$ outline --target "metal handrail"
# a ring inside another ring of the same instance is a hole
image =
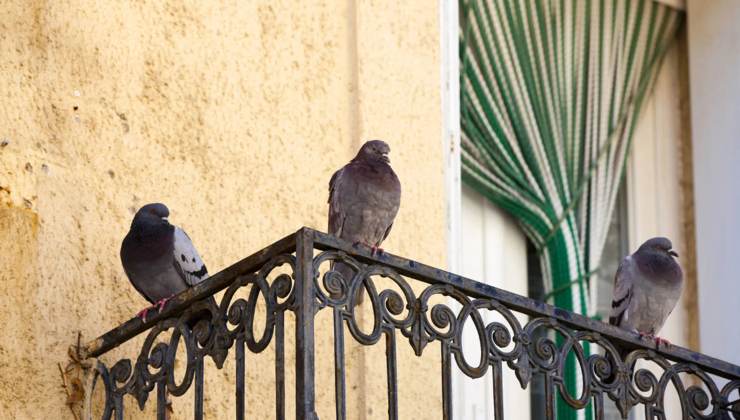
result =
[[[395,348],[398,335],[406,338],[419,357],[429,342],[441,343],[443,418],[452,418],[452,360],[464,374],[476,379],[492,369],[494,377],[494,410],[497,419],[503,419],[502,370],[504,364],[514,371],[524,389],[535,374],[545,377],[547,418],[554,418],[557,393],[561,402],[579,410],[591,405],[596,418],[603,418],[604,396],[615,401],[624,419],[634,406],[642,406],[648,418],[665,416],[664,395],[670,385],[678,392],[683,418],[740,418],[740,406],[731,396],[740,392],[740,366],[674,345],[660,346],[631,332],[409,259],[386,253],[374,256],[367,247],[353,245],[329,235],[305,227],[225,269],[172,299],[163,312],[143,322],[136,317],[85,345],[80,352],[83,357],[99,357],[137,335],[149,331],[133,367],[130,359],[119,360],[109,368],[99,359],[94,370],[105,385],[105,409],[101,417],[123,416],[123,394],[134,395],[143,409],[149,394],[156,388],[158,415],[164,418],[167,391],[177,397],[194,385],[196,400],[194,418],[203,418],[203,359],[209,355],[220,369],[232,348],[236,359],[237,390],[236,419],[244,419],[244,351],[262,352],[272,340],[276,346],[276,418],[285,418],[285,387],[284,318],[286,311],[295,314],[296,362],[296,418],[315,419],[314,367],[315,313],[330,308],[334,315],[335,390],[336,418],[346,418],[344,342],[345,332],[363,345],[373,345],[384,339],[391,351],[386,356],[388,383],[388,418],[398,418]],[[462,354],[462,329],[469,322],[479,334],[481,354],[486,355],[478,366],[470,366]],[[567,359],[580,365],[583,386],[578,395],[570,395],[562,379]],[[365,294],[375,322],[372,332],[363,331],[355,320],[355,308],[360,294]],[[176,351],[183,342],[187,351],[186,377],[177,384],[172,373]],[[268,316],[263,334],[258,338],[251,323],[258,300],[264,300]],[[339,261],[355,270],[353,279],[345,279],[327,267]],[[222,290],[226,290],[217,311],[198,302]],[[652,361],[664,370],[660,376],[635,366],[638,360]],[[485,322],[480,311],[497,311],[505,321]],[[374,280],[378,275],[393,281],[395,288],[383,288]],[[237,290],[249,287],[249,299],[233,299]],[[582,342],[601,349],[604,354],[589,354]],[[162,331],[172,331],[169,342],[156,342]],[[522,326],[514,313],[529,315],[530,320]],[[291,273],[276,275],[278,267],[287,267]],[[427,285],[418,294],[412,284]],[[693,381],[684,382],[680,374],[690,375]]]

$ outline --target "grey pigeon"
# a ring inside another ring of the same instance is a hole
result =
[[[138,314],[145,323],[148,310],[158,306],[160,312],[171,297],[205,280],[208,276],[207,269],[189,237],[182,229],[169,223],[169,209],[162,203],[154,203],[143,206],[135,215],[128,233],[122,243],[120,254],[124,270],[135,289],[154,306],[146,308]]]
[[[683,285],[683,275],[681,267],[675,259],[678,255],[672,248],[671,240],[663,237],[655,237],[643,243],[635,253],[624,258],[616,272],[612,305],[609,323],[654,339],[659,343],[668,341],[655,337],[680,298]]]
[[[329,233],[337,237],[356,244],[360,243],[372,248],[373,254],[377,251],[383,252],[380,246],[389,233],[400,206],[401,186],[398,178],[391,167],[388,155],[390,151],[388,144],[380,140],[372,140],[365,143],[354,158],[346,165],[334,173],[329,184],[329,221],[328,225]],[[348,281],[352,278],[354,271],[345,264],[337,263],[333,269],[338,272]]]

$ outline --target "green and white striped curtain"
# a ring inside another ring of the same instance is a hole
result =
[[[656,76],[662,59],[682,20],[682,12],[650,0],[460,0],[461,72],[462,177],[464,182],[513,215],[540,252],[542,270],[549,301],[559,307],[587,315],[589,308],[587,288],[589,275],[598,267],[627,154],[640,112]],[[578,389],[576,375],[565,381],[574,396]],[[557,418],[575,418],[574,414],[560,405]]]

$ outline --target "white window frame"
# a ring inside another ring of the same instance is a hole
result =
[[[462,256],[461,252],[462,236],[462,192],[460,146],[461,138],[460,109],[459,93],[460,89],[459,80],[460,76],[459,57],[459,13],[458,0],[440,0],[440,29],[442,113],[442,145],[444,152],[445,165],[447,253],[447,269],[452,272],[460,273],[462,269]],[[485,377],[474,381],[467,378],[457,369],[453,367],[452,388],[453,418],[485,418],[489,407],[493,407],[492,392],[482,393],[480,388],[490,388],[490,373]],[[483,400],[472,401],[465,396],[483,396]],[[511,396],[504,395],[504,407]],[[507,411],[517,408],[510,406]],[[526,413],[530,412],[527,404]]]

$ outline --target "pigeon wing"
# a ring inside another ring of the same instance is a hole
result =
[[[128,261],[132,252],[132,248],[135,248],[134,239],[130,231],[124,239],[120,251],[120,257],[125,274],[131,284],[139,294],[152,304],[154,302],[139,285],[136,280],[140,278],[129,267]]]
[[[388,236],[393,226],[394,221],[400,206],[401,187],[398,179],[394,172],[390,168],[390,173],[392,176],[389,181],[391,185],[390,191],[386,195],[386,197],[393,209],[392,214],[387,222],[388,224],[386,229],[382,240],[385,240]]]
[[[613,325],[619,326],[622,321],[624,313],[629,307],[632,296],[633,287],[634,263],[633,259],[629,255],[623,259],[618,268],[615,277],[614,284],[613,299],[611,305],[612,309],[610,314],[609,323]]]
[[[384,234],[383,239],[384,241],[387,238],[390,232],[393,225],[393,221],[391,221],[391,222],[388,226]]]
[[[341,237],[342,230],[346,214],[346,210],[343,205],[342,197],[344,188],[347,181],[345,174],[345,166],[334,173],[330,180],[329,187],[329,197],[328,201],[329,205],[329,233],[337,237]]]
[[[188,235],[179,227],[175,226],[174,237],[173,262],[175,269],[189,287],[193,286],[208,278],[208,274],[207,269],[201,258]]]
[[[352,161],[334,174],[329,182],[329,233],[335,236],[354,241],[360,241],[370,245],[378,246],[389,234],[400,205],[400,184],[397,177],[390,167],[373,167],[365,163]]]

